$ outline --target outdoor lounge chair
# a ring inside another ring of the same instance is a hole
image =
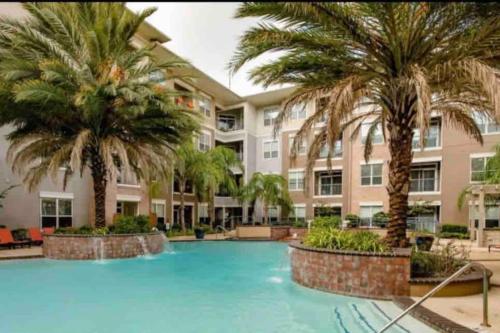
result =
[[[29,228],[28,231],[29,238],[31,239],[31,243],[34,245],[40,245],[44,242],[43,241],[42,235],[39,228]]]
[[[492,252],[491,251],[492,248],[496,249],[500,249],[500,244],[491,244],[493,245],[488,245],[488,252]]]
[[[18,246],[20,247],[27,246],[31,247],[31,241],[27,240],[18,241],[14,240],[14,239],[9,229],[0,229],[0,245],[5,246],[10,248],[14,248]]]

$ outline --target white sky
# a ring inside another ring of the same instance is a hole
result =
[[[198,68],[227,87],[229,83],[229,78],[226,67],[236,48],[239,38],[248,28],[256,23],[257,19],[232,19],[239,3],[148,3],[130,2],[126,5],[135,12],[150,7],[158,7],[157,11],[146,20],[172,39],[164,45],[180,56],[188,60]],[[265,91],[264,87],[253,85],[248,78],[248,71],[256,65],[270,59],[273,56],[264,56],[249,63],[238,72],[231,80],[231,89],[241,96],[248,95]],[[271,90],[279,88],[275,86],[267,89]]]

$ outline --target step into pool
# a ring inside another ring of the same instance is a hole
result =
[[[158,255],[119,260],[89,261],[60,261],[41,259],[0,262],[0,293],[1,297],[0,332],[17,333],[138,333],[244,332],[297,332],[374,333],[399,313],[400,309],[390,302],[376,301],[336,295],[305,288],[291,281],[287,244],[272,242],[205,242],[172,243],[172,251]],[[434,331],[411,317],[406,317],[389,331],[395,333],[425,333]]]

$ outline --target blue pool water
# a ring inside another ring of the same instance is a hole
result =
[[[371,333],[382,327],[387,320],[386,316],[392,316],[400,311],[390,302],[374,302],[362,299],[339,296],[309,289],[291,282],[287,245],[271,242],[189,242],[173,244],[174,253],[165,253],[152,257],[106,261],[102,263],[90,261],[70,261],[36,260],[0,262],[0,333],[126,333],[251,332],[308,332]],[[406,319],[390,332],[435,332],[410,318]]]

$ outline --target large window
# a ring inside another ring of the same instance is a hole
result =
[[[500,227],[500,201],[495,204],[491,204],[485,205],[485,222],[487,228],[495,228]],[[469,212],[470,218],[475,221],[476,227],[479,222],[479,211],[477,206],[470,206]]]
[[[485,180],[486,178],[486,171],[485,173],[486,166],[488,162],[492,157],[488,156],[484,156],[482,157],[475,157],[471,158],[471,167],[470,180],[473,182],[481,182]]]
[[[210,99],[205,97],[201,97],[199,100],[199,104],[200,112],[206,116],[206,117],[210,117],[211,110],[212,106],[211,100]]]
[[[278,222],[278,207],[274,206],[272,207],[268,207],[268,220],[270,224]]]
[[[198,149],[201,151],[205,152],[211,149],[211,138],[210,134],[206,133],[200,133],[198,141]]]
[[[496,123],[495,120],[494,120],[483,114],[478,112],[474,112],[473,117],[482,134],[487,134],[500,133],[500,124]]]
[[[341,158],[342,156],[343,151],[342,144],[342,136],[337,140],[336,139],[335,144],[332,156],[334,158]],[[326,144],[323,144],[320,150],[319,157],[320,158],[328,158],[329,148],[330,150],[329,145],[325,143]]]
[[[440,140],[441,138],[441,123],[440,118],[435,118],[431,120],[428,130],[424,139],[424,148],[434,148],[442,146]],[[414,133],[412,143],[412,149],[420,149],[420,129],[414,129]]]
[[[279,110],[275,109],[269,109],[264,111],[264,126],[273,126],[275,121],[275,119],[278,115],[279,114]]]
[[[320,196],[342,195],[342,171],[322,171],[320,172],[316,172],[316,178],[315,195]]]
[[[290,171],[288,175],[288,186],[290,191],[304,190],[304,171]]]
[[[306,154],[307,148],[307,144],[304,138],[303,140],[301,140],[297,153],[298,155],[302,155]],[[290,153],[292,152],[295,138],[294,136],[289,136],[289,145]]]
[[[42,228],[49,227],[59,228],[60,227],[72,227],[72,199],[54,198],[41,198],[41,224]]]
[[[370,227],[374,226],[373,220],[373,216],[378,213],[383,211],[383,206],[377,205],[374,205],[370,206],[361,206],[360,209],[360,223],[362,226],[366,226]]]
[[[165,222],[165,202],[155,201],[153,199],[152,206],[152,211],[156,216],[157,220],[157,224],[164,224]]]
[[[306,117],[306,109],[305,104],[301,103],[294,105],[291,110],[290,117],[291,120],[296,120],[305,119]]]
[[[410,192],[434,192],[439,191],[439,164],[426,164],[412,167],[410,174]]]
[[[296,221],[300,221],[305,222],[306,216],[306,206],[304,205],[295,205],[293,209],[293,216],[292,218]]]
[[[125,170],[119,167],[119,171],[117,175],[117,184],[122,185],[132,185],[136,186],[138,185],[138,181],[137,177],[135,173],[131,171],[127,172],[125,172]]]
[[[264,159],[271,159],[278,158],[278,142],[277,140],[274,140],[270,141],[266,141],[263,143]]]
[[[381,162],[376,164],[371,164],[361,165],[361,185],[364,186],[370,186],[381,185],[382,183],[382,166]]]
[[[380,123],[378,123],[373,133],[372,140],[372,144],[378,144],[383,142],[383,137],[382,128]],[[372,125],[372,123],[370,122],[366,122],[361,125],[362,143],[365,144],[370,129]]]

